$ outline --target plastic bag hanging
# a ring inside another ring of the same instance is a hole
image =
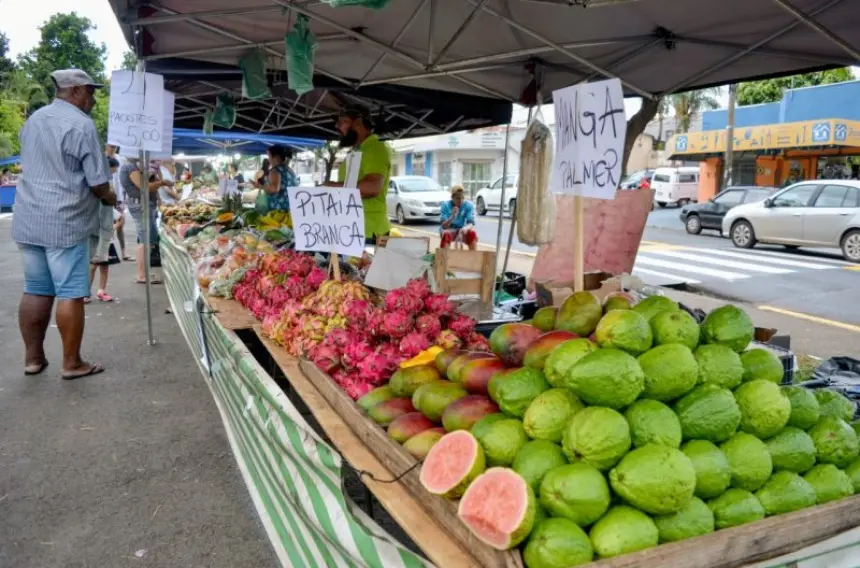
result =
[[[285,37],[285,60],[288,77],[288,86],[300,96],[314,89],[313,81],[314,63],[315,52],[318,46],[315,34],[309,29],[309,18],[304,15],[299,15],[293,28]]]
[[[229,129],[234,126],[236,119],[236,112],[234,99],[231,95],[226,93],[218,95],[215,108],[212,119],[213,124],[220,127]]]
[[[335,8],[346,6],[359,6],[377,10],[384,8],[389,4],[390,0],[322,0],[326,3]]]
[[[268,84],[268,79],[266,71],[266,57],[262,51],[258,50],[254,50],[242,57],[238,62],[241,70],[243,79],[242,84],[243,97],[250,99],[263,99],[272,97]]]
[[[203,128],[203,134],[212,134],[214,130],[214,113],[211,111],[207,111],[204,113]]]
[[[541,121],[542,116],[539,109],[534,119],[530,122],[521,145],[519,177],[517,195],[516,215],[518,239],[524,244],[534,246],[549,243],[554,239],[556,218],[555,207],[555,197],[550,190],[550,180],[553,158],[553,143],[551,130]]]

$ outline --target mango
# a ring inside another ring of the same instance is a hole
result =
[[[488,393],[491,399],[496,400],[496,393],[501,384],[508,375],[521,369],[523,367],[515,367],[513,368],[507,368],[497,371],[492,375],[487,387]]]
[[[592,293],[587,291],[580,291],[574,293],[563,302],[556,318],[556,329],[569,331],[577,334],[582,337],[589,335],[594,331],[603,315],[603,306],[599,299]]]
[[[430,450],[445,434],[445,430],[439,426],[422,432],[412,437],[403,444],[403,448],[409,452],[415,459],[420,461],[426,457]]]
[[[370,409],[367,413],[373,421],[382,426],[387,426],[397,418],[405,414],[416,411],[411,399],[406,396],[401,398],[394,398],[381,402]]]
[[[364,395],[357,400],[356,404],[366,412],[375,406],[380,403],[394,398],[394,395],[390,386],[386,385],[374,389]]]
[[[412,398],[412,405],[418,410],[431,420],[438,423],[446,407],[457,400],[468,395],[466,391],[462,386],[452,382],[440,380],[424,384],[417,388]]]
[[[537,338],[528,348],[525,353],[523,360],[524,366],[543,371],[546,360],[554,348],[566,341],[580,337],[574,333],[562,330],[557,330],[545,333]]]
[[[458,357],[448,366],[446,374],[447,378],[453,382],[457,383],[461,383],[461,374],[465,365],[471,361],[482,359],[495,359],[494,355],[490,353],[478,352],[468,352]]]
[[[518,323],[500,325],[490,335],[489,341],[492,351],[508,366],[522,366],[523,358],[527,349],[541,334],[541,330],[534,326]]]
[[[448,433],[457,430],[470,430],[475,423],[485,416],[499,412],[499,407],[491,400],[487,396],[479,395],[470,395],[457,400],[446,407],[442,415],[442,423],[444,428]]]
[[[401,415],[390,423],[387,430],[389,437],[401,444],[405,442],[412,437],[424,431],[435,427],[435,424],[420,412],[412,412]]]
[[[470,394],[479,394],[484,395],[488,394],[488,384],[493,375],[499,371],[505,369],[504,362],[494,357],[489,358],[481,358],[469,360],[462,368],[459,374],[460,383]]]
[[[442,376],[447,376],[447,370],[453,361],[459,357],[468,353],[468,351],[456,349],[447,349],[438,354],[435,359],[436,368]]]
[[[558,307],[543,307],[536,311],[530,323],[542,331],[547,332],[552,331],[555,327],[556,319],[558,311]]]
[[[435,365],[420,365],[400,369],[393,374],[388,385],[395,397],[411,397],[418,387],[429,382],[440,380],[443,378],[436,369]]]

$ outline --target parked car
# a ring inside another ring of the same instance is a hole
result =
[[[655,193],[655,201],[662,208],[669,204],[676,204],[681,207],[697,200],[699,184],[699,167],[679,167],[677,168],[657,168],[651,179],[651,188]]]
[[[640,189],[643,181],[646,180],[650,183],[655,170],[647,169],[645,170],[641,170],[634,172],[625,178],[619,185],[620,189],[625,190],[629,190]]]
[[[722,230],[729,235],[734,245],[741,248],[752,248],[758,243],[781,244],[792,249],[800,247],[829,247],[841,249],[844,258],[852,262],[860,262],[860,180],[811,180],[797,183],[787,187],[761,202],[737,206],[727,213],[722,222]]]
[[[450,199],[450,193],[446,191],[433,179],[425,176],[397,176],[390,179],[386,200],[389,217],[393,214],[398,223],[404,224],[410,221],[422,220],[439,222],[441,202]]]
[[[726,189],[705,203],[697,203],[683,206],[679,218],[685,226],[687,232],[691,234],[699,234],[704,229],[718,230],[722,235],[722,220],[729,210],[738,205],[762,201],[778,190],[772,187],[744,186],[734,186]]]
[[[475,197],[475,202],[476,210],[479,215],[486,215],[487,211],[500,209],[502,196],[502,179],[500,176],[488,186],[479,190]],[[505,188],[505,205],[509,213],[515,210],[517,194],[518,174],[508,174],[506,179]]]

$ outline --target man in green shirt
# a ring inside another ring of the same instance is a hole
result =
[[[345,108],[338,119],[337,129],[341,134],[340,147],[351,148],[351,152],[361,152],[361,158],[357,187],[362,198],[365,222],[365,235],[368,244],[375,244],[377,237],[388,235],[390,230],[386,201],[386,197],[391,173],[391,159],[388,147],[373,132],[373,121],[369,109],[360,105],[352,105]],[[341,182],[326,184],[332,186],[342,186],[346,176],[346,161],[338,168]]]

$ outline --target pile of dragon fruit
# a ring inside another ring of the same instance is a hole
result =
[[[247,271],[242,280],[232,289],[232,296],[260,320],[279,315],[293,302],[299,301],[315,292],[327,278],[327,272],[316,265],[312,256],[290,250],[284,250],[277,253],[262,255],[259,259],[256,267]]]

